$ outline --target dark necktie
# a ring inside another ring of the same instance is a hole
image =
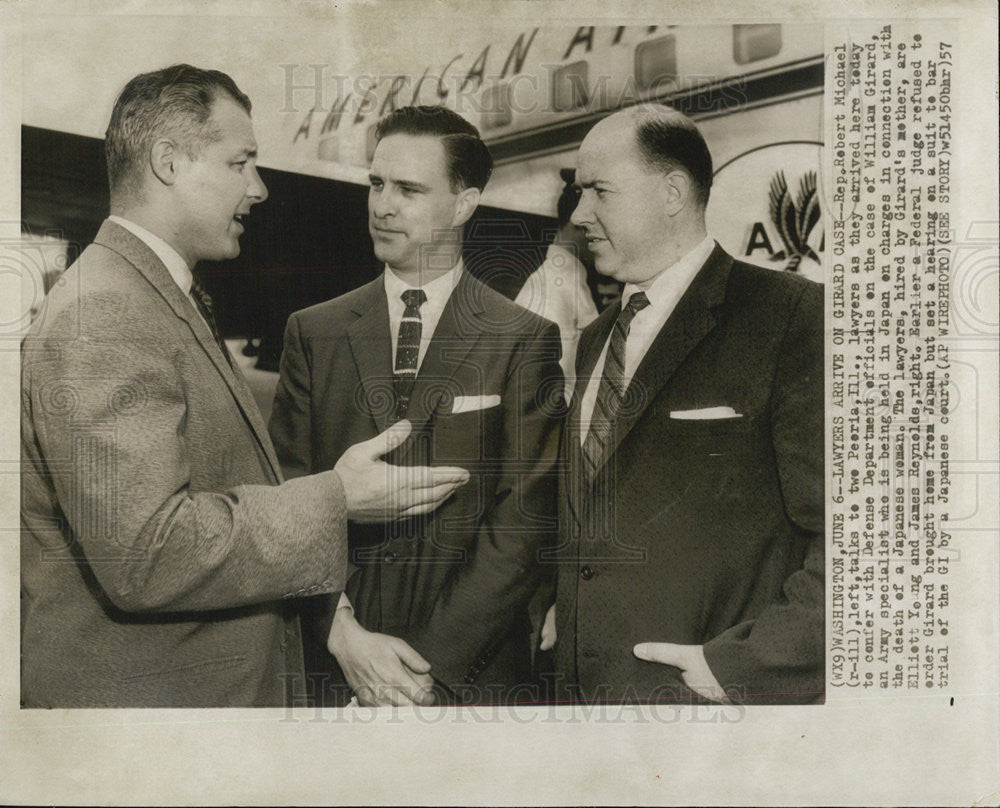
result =
[[[228,364],[232,367],[232,360],[225,344],[218,330],[214,315],[214,310],[212,298],[196,277],[191,284],[191,295],[201,315],[204,319]]]
[[[408,289],[401,294],[405,307],[398,333],[394,368],[396,391],[396,420],[405,418],[417,370],[422,329],[422,325],[419,308],[427,299],[425,292],[421,289]]]
[[[593,410],[589,430],[583,445],[583,459],[589,480],[594,478],[613,431],[615,421],[624,396],[624,371],[626,342],[632,320],[639,311],[650,304],[645,292],[635,292],[620,313],[613,329]]]

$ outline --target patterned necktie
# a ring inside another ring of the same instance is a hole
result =
[[[625,346],[632,320],[638,312],[650,304],[645,292],[635,292],[620,313],[613,329],[593,410],[589,430],[583,445],[583,458],[589,480],[594,478],[612,433],[615,419],[621,406],[624,395],[624,370]]]
[[[399,327],[394,368],[396,392],[396,421],[405,418],[417,370],[422,329],[422,325],[419,308],[428,300],[423,289],[408,289],[401,294],[405,308]]]
[[[232,367],[232,360],[225,344],[218,330],[214,314],[213,302],[211,297],[196,277],[191,284],[191,295],[201,315],[204,319],[228,364]]]

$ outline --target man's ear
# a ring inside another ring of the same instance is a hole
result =
[[[686,208],[693,201],[694,187],[691,176],[684,171],[674,170],[666,174],[663,178],[666,206],[666,212],[671,215],[675,215]]]
[[[452,226],[457,227],[464,225],[472,215],[479,203],[481,197],[481,193],[479,189],[474,187],[464,189],[458,193],[456,200]]]
[[[177,160],[179,155],[175,142],[168,138],[160,138],[151,145],[149,157],[151,170],[160,182],[166,185],[172,185],[176,182],[177,174]]]

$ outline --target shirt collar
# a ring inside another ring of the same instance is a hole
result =
[[[129,231],[147,245],[166,267],[169,273],[185,295],[189,295],[193,280],[193,276],[190,268],[184,258],[172,247],[168,243],[145,228],[129,220],[117,215],[111,214],[108,219]]]
[[[443,275],[420,286],[412,286],[404,281],[386,264],[384,275],[384,285],[388,299],[394,302],[400,300],[402,293],[410,289],[421,288],[425,293],[428,301],[433,306],[442,305],[448,298],[460,279],[463,268],[463,263],[460,258],[453,268]]]
[[[653,306],[659,302],[671,299],[675,301],[681,296],[710,255],[715,245],[714,239],[709,235],[672,265],[661,272],[645,291],[635,284],[627,283],[622,291],[621,306],[625,306],[632,295],[639,291],[644,291]]]

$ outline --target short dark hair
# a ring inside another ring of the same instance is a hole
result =
[[[483,190],[492,174],[493,164],[492,156],[480,136],[477,128],[453,111],[441,106],[408,106],[394,110],[378,122],[375,132],[376,143],[393,134],[406,134],[416,136],[432,136],[440,139],[444,148],[447,170],[452,189],[456,191],[471,187]]]
[[[178,64],[155,71],[138,75],[127,83],[117,98],[105,136],[105,150],[111,192],[139,190],[138,169],[147,158],[148,149],[155,138],[168,133],[178,139],[190,156],[194,157],[202,144],[213,141],[219,136],[218,129],[209,123],[213,102],[222,94],[228,95],[250,115],[252,102],[239,89],[231,77],[221,71],[200,69],[186,64]]]
[[[689,118],[663,105],[643,105],[633,110],[637,118],[635,132],[637,145],[643,158],[650,168],[665,173],[681,168],[692,177],[698,203],[703,207],[707,204],[713,179],[712,159],[706,142],[697,127]]]

